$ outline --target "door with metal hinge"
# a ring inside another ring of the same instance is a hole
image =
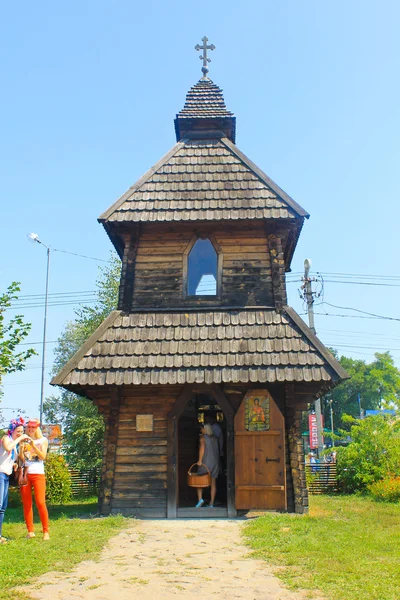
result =
[[[256,509],[285,510],[287,506],[285,484],[285,452],[284,443],[285,439],[284,422],[284,417],[277,404],[267,390],[258,389],[247,392],[235,417],[235,501],[237,509]]]

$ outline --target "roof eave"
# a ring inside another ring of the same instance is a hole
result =
[[[285,271],[290,273],[291,269],[291,264],[300,234],[301,233],[305,218],[300,217],[296,219],[295,232],[293,233],[289,230],[289,235],[284,254],[285,266]]]
[[[294,309],[286,305],[283,310],[296,325],[323,357],[337,376],[337,381],[334,383],[338,383],[343,380],[349,379],[351,377],[329,350],[325,347],[319,339],[300,317]]]
[[[206,115],[203,117],[183,117],[178,115],[174,121],[175,132],[177,141],[178,142],[186,136],[190,136],[192,139],[196,137],[205,137],[205,132],[210,132],[214,130],[218,131],[222,131],[224,135],[221,137],[226,137],[234,143],[236,139],[236,117],[232,116],[216,116]],[[212,133],[209,137],[213,137]]]
[[[123,313],[119,310],[114,310],[109,315],[79,349],[71,358],[57,375],[54,376],[50,382],[51,385],[63,386],[63,382],[67,376],[75,369],[79,362],[98,340],[101,336],[110,326],[115,320],[118,317]]]

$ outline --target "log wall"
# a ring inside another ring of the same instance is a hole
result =
[[[147,514],[152,510],[153,516],[166,516],[167,500],[167,414],[178,396],[180,389],[160,387],[126,391],[122,392],[118,435],[116,453],[115,475],[112,496],[112,512],[123,512],[127,510],[132,514],[145,510]],[[152,414],[154,419],[154,430],[149,432],[137,431],[136,424],[136,418],[137,414]]]
[[[158,387],[138,386],[138,388],[121,388],[119,393],[118,426],[116,432],[114,422],[106,408],[106,398],[97,399],[96,403],[101,411],[106,415],[107,423],[101,487],[100,511],[104,514],[115,512],[137,516],[166,517],[167,511],[167,414],[181,391],[181,386]],[[154,431],[137,431],[136,418],[138,414],[153,415]],[[110,478],[111,457],[113,457],[113,476]]]
[[[92,398],[105,418],[106,426],[102,473],[99,497],[99,511],[103,514],[118,512],[129,515],[165,518],[167,514],[167,463],[168,459],[167,436],[167,415],[182,392],[182,386],[158,386],[116,387],[91,391],[87,395]],[[286,478],[287,508],[288,512],[306,513],[308,509],[308,496],[305,477],[304,455],[301,437],[301,413],[313,396],[298,391],[293,384],[267,386],[269,391],[280,407],[285,416]],[[254,385],[225,385],[224,392],[235,413],[239,407],[244,395]],[[149,432],[137,431],[136,418],[138,414],[152,414],[154,419],[154,430]]]
[[[244,226],[238,223],[197,225],[193,224],[163,227],[153,225],[149,226],[145,225],[141,228],[136,251],[132,307],[151,306],[168,307],[203,306],[211,303],[216,304],[215,298],[185,297],[183,279],[185,252],[194,236],[212,234],[223,255],[221,279],[221,293],[218,302],[227,306],[274,305],[274,294],[272,285],[271,264],[267,235],[261,223],[250,222]]]

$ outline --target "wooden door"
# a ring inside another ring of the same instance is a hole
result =
[[[268,391],[258,389],[247,392],[235,417],[235,501],[237,509],[260,509],[285,510],[287,506],[286,501],[285,479],[284,416]]]

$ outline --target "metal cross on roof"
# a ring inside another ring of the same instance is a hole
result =
[[[214,44],[207,45],[208,39],[205,35],[202,39],[203,45],[200,46],[198,43],[195,47],[195,50],[198,51],[202,50],[203,54],[199,57],[203,62],[202,72],[204,77],[206,77],[209,70],[207,66],[208,63],[211,62],[211,59],[207,57],[207,50],[211,50],[212,52],[216,48]]]

